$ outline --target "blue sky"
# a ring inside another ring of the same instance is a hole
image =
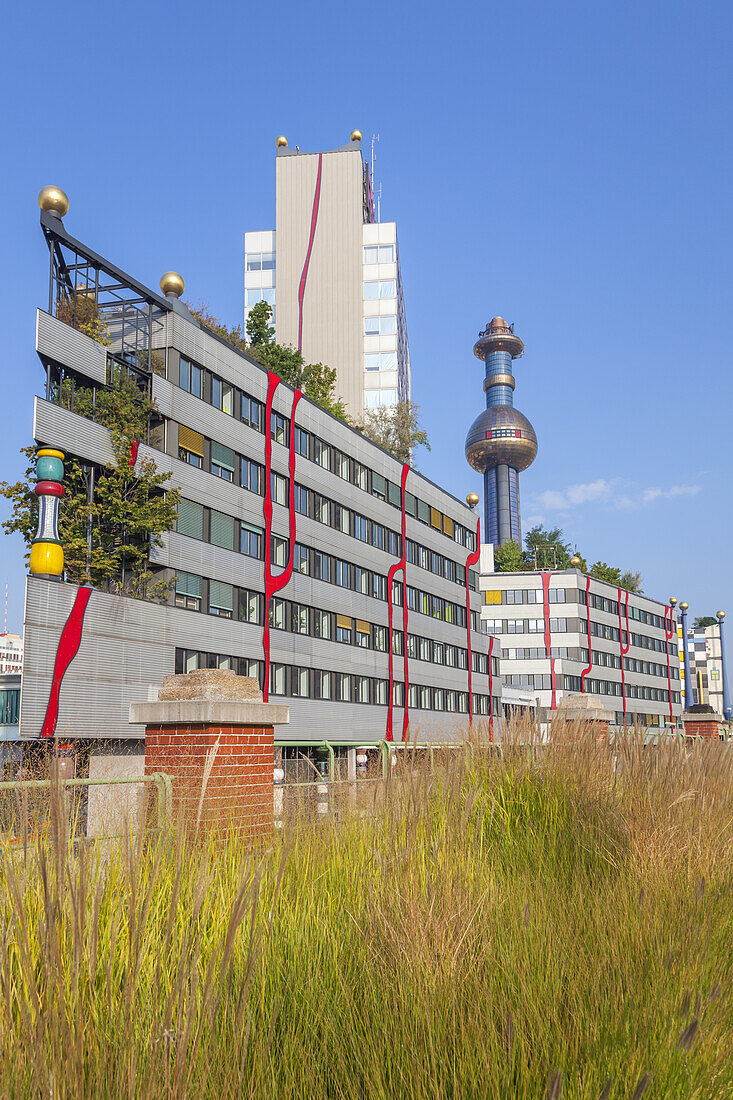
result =
[[[729,545],[733,534],[730,499],[731,114],[732,8],[724,3],[533,2],[355,6],[336,3],[257,5],[133,3],[119,9],[81,2],[61,10],[13,5],[4,22],[3,75],[3,284],[4,478],[15,479],[23,469],[17,450],[31,439],[32,394],[41,390],[42,372],[33,348],[34,311],[47,295],[47,253],[37,222],[37,191],[54,182],[70,194],[68,230],[153,287],[169,267],[185,275],[188,295],[231,323],[241,319],[243,232],[274,225],[274,141],[281,132],[303,149],[331,149],[346,141],[352,128],[380,134],[376,178],[382,185],[382,217],[398,222],[416,400],[432,439],[432,452],[417,461],[424,472],[460,496],[481,486],[462,456],[466,429],[482,406],[481,366],[471,353],[476,334],[495,313],[514,321],[527,347],[517,366],[516,405],[533,421],[539,440],[539,458],[522,479],[523,517],[560,525],[585,556],[640,570],[650,596],[687,598],[695,615],[733,608]],[[9,627],[21,627],[24,566],[19,538],[0,539],[0,580],[9,582]]]

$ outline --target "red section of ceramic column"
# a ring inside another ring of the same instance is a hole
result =
[[[389,692],[386,735],[386,741],[393,741],[393,705],[394,685],[393,662],[393,608],[392,587],[394,578],[398,572],[402,572],[403,582],[403,621],[404,689],[405,693],[404,704],[402,740],[406,741],[409,722],[408,711],[409,671],[407,645],[408,612],[406,590],[406,522],[405,499],[406,480],[410,467],[404,463],[401,478],[402,555],[400,560],[389,568],[387,580],[389,665]]]
[[[272,509],[271,475],[272,469],[272,450],[271,419],[274,394],[280,382],[279,377],[272,372],[268,372],[268,388],[265,419],[265,496],[263,504],[263,512],[265,523],[265,556],[264,575],[265,599],[263,637],[264,669],[263,700],[267,703],[269,695],[270,639],[269,616],[269,606],[273,595],[286,586],[292,575],[296,526],[296,518],[294,503],[295,444],[294,436],[296,407],[302,395],[299,390],[294,391],[290,422],[289,447],[289,555],[287,564],[279,575],[273,577],[271,565]]]

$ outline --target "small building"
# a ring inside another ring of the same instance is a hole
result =
[[[506,689],[521,689],[538,693],[542,722],[550,722],[560,700],[570,693],[595,694],[606,709],[614,712],[617,727],[636,725],[658,727],[677,726],[682,709],[676,623],[673,607],[590,577],[576,569],[515,572],[490,572],[483,568],[479,582],[483,600],[482,627],[500,646],[501,677]],[[491,560],[482,554],[482,563]]]
[[[5,632],[0,635],[0,675],[9,674],[22,674],[23,666],[23,638],[19,635]]]

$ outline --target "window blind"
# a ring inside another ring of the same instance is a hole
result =
[[[203,539],[203,525],[204,517],[203,506],[187,500],[183,499],[179,502],[178,509],[178,516],[177,529],[179,533],[198,539]]]
[[[179,446],[203,458],[204,454],[204,439],[203,435],[183,425],[179,425]]]

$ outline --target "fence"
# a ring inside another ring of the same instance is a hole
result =
[[[63,797],[60,807],[67,824],[70,838],[102,840],[122,836],[127,829],[144,828],[161,832],[172,823],[172,777],[163,773],[128,777],[21,780],[0,782],[0,834],[6,844],[26,843],[38,833],[49,829],[53,821],[54,798]],[[98,792],[107,798],[90,799],[90,794]],[[152,791],[156,795],[152,806],[150,797]]]

